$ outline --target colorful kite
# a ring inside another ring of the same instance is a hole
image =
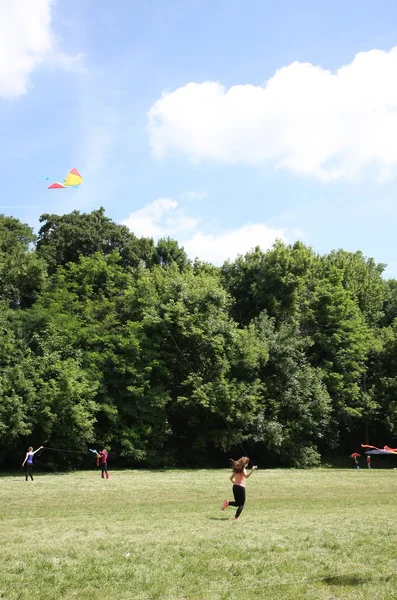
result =
[[[48,189],[54,189],[71,188],[69,187],[77,188],[82,182],[82,178],[78,171],[74,167],[68,174],[65,179],[62,183],[56,181],[49,186]],[[50,178],[46,176],[45,180],[49,180]]]
[[[397,448],[390,448],[390,447],[386,445],[385,447],[384,445],[384,450],[388,451],[392,453],[397,454]]]
[[[96,461],[96,466],[99,466],[100,456],[100,455],[97,450],[93,449],[89,449],[90,452],[95,453],[97,458]]]
[[[373,455],[377,455],[382,454],[382,455],[397,454],[397,449],[390,448],[388,445],[384,446],[384,448],[379,448],[374,446],[361,444],[362,448],[370,448],[371,450],[366,451],[365,454],[369,455],[369,454]]]

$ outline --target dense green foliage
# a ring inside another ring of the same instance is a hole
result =
[[[191,263],[176,241],[138,238],[126,228],[113,223],[101,209],[88,214],[43,215],[37,240],[30,228],[12,217],[0,216],[0,460],[8,463],[30,443],[85,450],[89,444],[105,444],[120,464],[179,465],[209,464],[246,450],[270,464],[304,466],[317,465],[322,455],[350,450],[366,439],[391,445],[397,437],[397,282],[382,279],[383,267],[359,253],[336,251],[321,257],[300,242],[290,246],[278,242],[267,253],[258,248],[219,268],[199,261]]]

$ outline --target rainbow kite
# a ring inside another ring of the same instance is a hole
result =
[[[77,188],[82,182],[82,178],[78,171],[74,167],[68,174],[65,179],[62,183],[56,181],[49,186],[48,189],[52,189],[71,188],[69,187]],[[49,180],[49,177],[43,179]]]

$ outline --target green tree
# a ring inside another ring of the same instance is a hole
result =
[[[0,341],[0,457],[6,455],[11,451],[35,440],[42,443],[51,440],[55,443],[65,444],[79,447],[92,440],[96,406],[94,400],[97,385],[82,368],[80,353],[67,356],[61,340],[57,338],[56,331],[50,328],[30,336],[31,331],[24,322],[25,315],[12,311],[3,310],[1,314]]]
[[[35,329],[53,327],[70,355],[81,353],[82,366],[97,386],[95,400],[97,404],[95,428],[97,439],[109,446],[117,455],[129,457],[133,460],[151,460],[160,451],[166,428],[166,417],[163,407],[167,395],[163,389],[151,381],[150,375],[152,368],[146,348],[151,346],[140,323],[136,321],[128,303],[134,288],[133,275],[124,271],[119,252],[108,255],[97,253],[89,257],[81,257],[77,263],[69,263],[65,268],[60,267],[54,276],[51,285],[36,304],[29,318]]]
[[[30,248],[36,239],[31,228],[17,219],[0,215],[0,300],[15,308],[29,306],[33,303],[44,283],[46,278],[46,265]]]
[[[342,274],[338,271],[334,271],[332,277],[317,281],[308,304],[308,309],[305,314],[304,331],[311,341],[307,354],[312,365],[322,370],[325,384],[332,399],[335,420],[337,424],[337,432],[341,426],[343,431],[350,431],[354,428],[356,421],[362,419],[364,412],[364,408],[361,385],[363,375],[366,369],[366,362],[372,338],[371,333],[358,306],[343,285],[342,280]]]
[[[110,254],[115,251],[119,251],[123,268],[134,267],[152,260],[154,249],[153,241],[146,238],[137,238],[126,226],[118,225],[104,215],[104,208],[89,213],[81,213],[76,210],[69,214],[61,216],[53,214],[43,214],[39,220],[43,224],[39,230],[37,248],[38,254],[46,260],[50,272],[54,273],[58,266],[63,266],[71,262],[77,262],[80,256],[91,256],[96,253]]]
[[[282,242],[276,242],[270,251],[263,253],[258,246],[255,251],[239,257],[232,263],[226,261],[221,270],[222,282],[234,300],[232,315],[239,324],[246,324],[265,311],[280,323],[298,314],[301,297],[311,277],[311,273],[316,262],[316,257],[311,249],[298,242],[291,246],[287,246]]]
[[[376,436],[378,439],[397,438],[397,320],[394,320],[393,324],[380,330],[375,344],[371,349],[366,383],[367,387],[371,410],[368,415],[368,419],[370,427],[370,436],[372,440]]]
[[[141,269],[134,289],[130,290],[126,303],[130,315],[140,322],[150,343],[150,354],[156,359],[151,368],[152,386],[156,383],[168,391],[167,420],[169,431],[168,449],[172,451],[177,460],[198,461],[210,458],[215,449],[226,449],[242,441],[249,433],[249,424],[253,417],[252,411],[260,395],[260,382],[255,380],[254,371],[266,357],[266,348],[256,341],[251,331],[241,331],[229,317],[230,299],[220,284],[218,276],[202,271],[195,273],[191,270],[181,273],[175,265],[166,270],[155,268],[152,273]]]
[[[348,252],[339,250],[322,257],[323,277],[332,277],[332,273],[336,268],[341,274],[341,281],[344,288],[350,292],[351,297],[358,305],[367,323],[373,326],[379,323],[383,317],[384,304],[387,296],[387,285],[382,278],[382,274],[386,265],[380,263],[378,264],[371,258],[365,258],[361,251]]]
[[[384,304],[383,308],[384,318],[382,325],[387,326],[391,325],[397,317],[397,280],[393,279],[390,279],[385,282],[385,287],[386,289],[384,299]]]
[[[177,241],[168,237],[158,240],[152,259],[152,265],[157,264],[166,267],[176,263],[182,272],[191,266],[191,264],[184,249],[180,247]]]
[[[262,369],[260,375],[263,384],[261,410],[258,414],[253,431],[253,439],[262,446],[272,462],[276,460],[283,465],[288,466],[308,467],[319,463],[320,457],[318,446],[323,445],[330,433],[330,426],[332,414],[332,404],[321,371],[311,366],[306,356],[308,341],[302,337],[296,324],[286,323],[276,328],[273,321],[262,315],[255,323],[256,329],[267,342],[269,350],[269,359]]]

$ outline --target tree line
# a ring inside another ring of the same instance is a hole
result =
[[[299,241],[289,246],[279,241],[266,253],[258,248],[219,267],[197,260],[191,262],[176,240],[140,238],[108,218],[102,208],[87,214],[74,211],[67,215],[42,214],[37,237],[29,226],[10,216],[0,215],[0,460],[4,468],[18,464],[27,446],[34,444],[83,451],[95,444],[105,446],[119,465],[148,467],[214,465],[246,449],[260,464],[303,467],[320,464],[321,457],[351,452],[356,444],[366,441],[392,444],[397,437],[397,281],[383,279],[384,266],[358,252],[334,251],[322,256]],[[62,467],[86,460],[75,455],[46,453],[48,467]]]

